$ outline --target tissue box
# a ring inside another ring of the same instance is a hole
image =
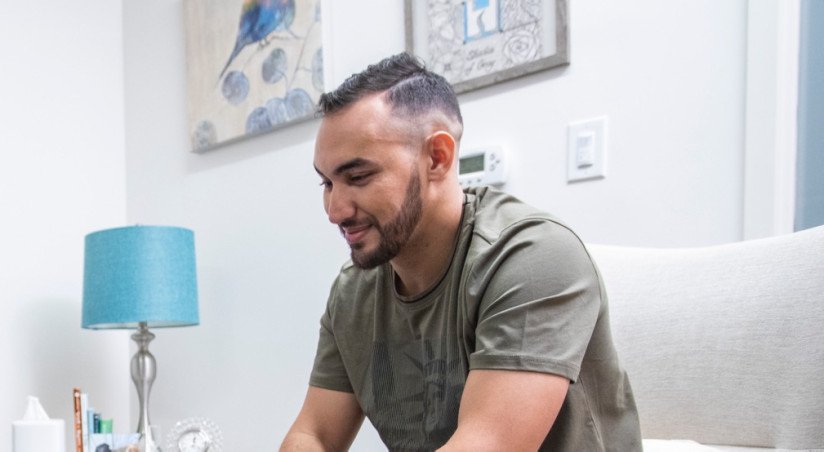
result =
[[[12,422],[12,434],[13,452],[65,452],[65,422],[61,419],[50,419],[46,420],[23,420]]]

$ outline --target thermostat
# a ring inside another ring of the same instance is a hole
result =
[[[458,175],[460,185],[465,188],[470,186],[489,185],[501,185],[506,182],[506,178],[504,154],[502,147],[490,147],[464,151],[459,155]]]

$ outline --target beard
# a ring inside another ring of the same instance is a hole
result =
[[[376,229],[380,238],[377,248],[370,252],[363,251],[363,243],[355,243],[351,248],[351,258],[355,266],[362,269],[370,269],[386,263],[398,255],[402,248],[407,242],[422,216],[422,203],[420,193],[421,186],[418,174],[413,172],[407,188],[405,199],[397,215],[389,222],[383,225],[374,220],[373,225]]]

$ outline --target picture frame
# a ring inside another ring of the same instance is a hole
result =
[[[186,47],[186,77],[188,108],[188,131],[192,152],[201,152],[315,118],[317,102],[324,89],[321,11],[321,0],[304,0],[260,2],[245,2],[241,0],[183,0],[183,12]]]
[[[405,0],[406,50],[424,60],[429,69],[445,77],[452,85],[456,93],[463,93],[529,74],[569,64],[568,25],[567,0]]]

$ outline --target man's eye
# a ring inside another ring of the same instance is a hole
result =
[[[348,176],[348,180],[349,182],[354,184],[358,184],[365,183],[371,175],[372,174],[356,174]]]
[[[328,189],[332,187],[332,185],[331,181],[325,180],[324,180],[320,182],[320,186],[324,188],[324,189]]]

